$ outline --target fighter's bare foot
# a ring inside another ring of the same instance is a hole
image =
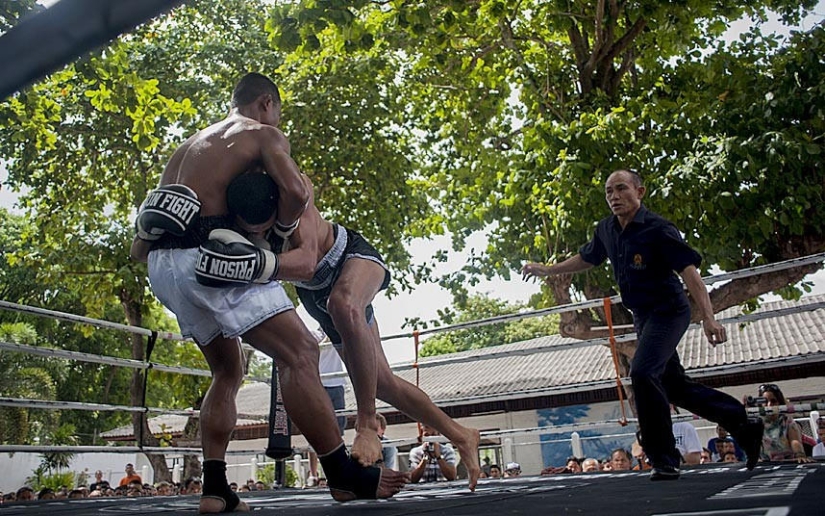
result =
[[[199,514],[208,514],[228,512],[250,512],[249,506],[243,501],[238,501],[238,504],[234,508],[228,509],[227,500],[219,496],[213,496],[205,495],[201,497],[199,504]]]
[[[382,445],[376,431],[370,428],[356,431],[356,435],[354,439],[350,453],[351,457],[357,460],[363,466],[370,466],[374,464],[382,458]]]
[[[410,482],[410,478],[408,474],[399,472],[391,469],[381,467],[381,479],[376,493],[378,498],[389,498],[398,493],[406,484]]]
[[[374,466],[366,468],[361,467],[353,460],[349,475],[345,478],[341,484],[330,485],[330,491],[333,498],[339,502],[346,502],[358,499],[384,499],[389,498],[398,493],[409,481],[409,475],[393,470]]]
[[[480,434],[477,429],[469,428],[464,428],[464,437],[452,440],[452,443],[457,447],[461,457],[461,461],[466,465],[468,471],[469,487],[471,491],[475,490],[481,471],[478,452],[480,441]]]

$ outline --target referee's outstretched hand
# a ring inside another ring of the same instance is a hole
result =
[[[727,338],[726,329],[713,318],[703,321],[703,328],[706,336],[711,345],[714,346],[726,342]]]

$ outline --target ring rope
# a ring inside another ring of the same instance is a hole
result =
[[[120,358],[102,355],[89,354],[87,353],[49,348],[38,346],[31,346],[4,342],[0,342],[0,350],[20,352],[52,358],[59,358],[73,360],[81,362],[113,365],[136,369],[146,369],[151,368],[157,371],[183,374],[187,375],[211,377],[211,373],[207,370],[197,369],[143,362],[137,360]]]
[[[192,339],[184,337],[179,334],[163,331],[155,331],[139,327],[90,318],[72,314],[8,302],[0,300],[0,308],[23,313],[48,316],[54,319],[87,324],[101,328],[115,329],[129,333],[137,334],[149,337],[155,332],[161,339],[180,341],[192,341]]]
[[[121,411],[137,413],[172,415],[191,417],[196,417],[200,416],[200,411],[193,409],[171,409],[151,407],[141,407],[81,402],[59,401],[0,397],[0,406],[24,408],[93,411]],[[239,413],[238,418],[243,420],[264,421],[268,420],[268,415]]]
[[[596,389],[609,388],[613,382],[612,380],[598,380],[589,382],[515,391],[504,394],[464,397],[439,400],[439,406],[444,407],[474,403],[502,402],[515,399],[574,393]],[[767,359],[746,364],[725,364],[691,371],[692,376],[698,378],[722,372],[750,371],[775,368],[777,364],[790,365],[798,365],[823,360],[823,353],[818,353],[811,356],[801,357],[786,357]],[[43,400],[9,398],[0,398],[0,406],[13,406],[35,408],[98,410],[119,410],[142,411],[141,408],[74,402],[48,402]],[[148,408],[149,412],[161,414],[194,416],[200,412],[190,409],[179,410],[173,409]],[[335,411],[336,415],[343,416],[356,415],[355,409],[341,409]],[[264,415],[238,414],[241,419],[264,419]],[[625,376],[621,382],[629,385],[631,380]],[[47,403],[51,403],[50,407],[43,404]]]
[[[610,348],[616,377],[616,382],[618,397],[621,413],[620,425],[627,426],[627,420],[624,399],[624,391],[622,383],[618,354],[616,347],[616,339],[614,333],[611,306],[611,302],[609,297],[604,297],[604,303],[605,317],[607,322],[609,335]]]
[[[720,282],[749,277],[803,266],[825,261],[825,252],[823,252],[773,263],[741,269],[734,271],[708,276],[701,279],[707,285],[711,285]]]
[[[533,317],[555,314],[571,311],[597,307],[603,302],[600,300],[588,300],[579,302],[549,308],[499,316],[429,329],[420,330],[420,335],[464,329]],[[729,280],[738,279],[789,269],[820,262],[825,261],[825,252],[768,264],[742,269],[736,271],[703,277],[702,281],[707,285]],[[411,332],[384,336],[382,341],[413,337]],[[613,303],[621,303],[621,295],[609,297]]]
[[[597,345],[609,345],[609,339],[600,337],[591,339],[532,348],[502,351],[486,352],[482,355],[468,355],[430,359],[419,363],[417,368],[429,368],[443,365],[494,359],[506,357],[511,358],[515,356],[524,356],[562,349],[572,349]],[[792,307],[764,311],[755,313],[738,315],[718,320],[719,324],[738,324],[798,313],[808,312],[825,308],[825,302],[814,302]],[[615,338],[617,343],[636,340],[636,333],[627,333]],[[393,371],[400,371],[412,369],[412,364],[408,362],[399,364],[393,367]],[[345,372],[322,375],[322,378],[331,377],[335,375],[345,377]],[[694,323],[689,326],[689,329],[701,328],[701,323]]]
[[[579,383],[531,389],[516,390],[505,394],[490,394],[438,400],[438,407],[445,407],[463,405],[470,403],[489,403],[509,401],[517,399],[542,397],[553,395],[576,393],[599,389],[607,389],[614,385],[613,380],[606,379]],[[825,358],[825,354],[819,353],[813,356],[799,357],[787,357],[768,359],[757,362],[750,362],[746,365],[738,364],[723,365],[693,370],[689,371],[692,377],[700,378],[722,372],[751,371],[775,368],[779,364],[786,366],[800,365],[813,362],[819,363]],[[356,415],[356,410],[350,409],[335,413],[341,415]],[[623,377],[622,382],[626,385],[631,385],[630,377]]]
[[[540,310],[491,318],[455,325],[389,336],[381,340],[389,340],[402,337],[414,337],[416,332],[420,335],[460,328],[470,324],[482,325],[502,322],[508,318],[512,320],[595,307],[603,304],[603,300],[589,300]],[[153,330],[100,320],[8,302],[0,300],[0,308],[19,312],[50,316],[62,320],[84,323],[99,327],[106,327],[149,336],[153,335]],[[777,314],[777,316],[823,308],[825,303],[812,303],[806,305],[737,316],[720,320],[720,323],[740,323],[768,318],[761,314]],[[804,257],[753,268],[759,269],[761,273],[787,269],[824,260],[825,253]],[[598,338],[566,344],[553,345],[553,349],[583,345],[604,345],[609,342],[603,338]],[[158,338],[170,340],[187,341],[192,340],[175,333],[157,331]],[[418,367],[431,367],[454,361],[467,361],[462,358],[424,361]],[[157,364],[153,367],[159,370],[163,366],[165,371],[185,373],[185,368],[174,368]],[[724,275],[729,279],[731,274],[738,274],[737,278],[751,276],[749,268]],[[635,340],[635,334],[630,333],[617,337],[617,342],[625,342]],[[346,377],[346,372],[322,374],[322,378]],[[411,363],[401,363],[397,370],[412,369]],[[514,353],[531,354],[540,350],[521,350]],[[610,301],[620,300],[620,296],[611,296]],[[119,365],[127,365],[120,359],[116,359]],[[493,353],[483,357],[498,358]],[[688,328],[697,328],[700,324],[695,323]],[[70,358],[81,360],[81,354]],[[95,360],[85,360],[103,363],[114,363]],[[207,371],[203,370],[204,375],[212,375]],[[62,353],[79,353],[65,351]]]
[[[604,301],[598,300],[588,300],[549,308],[500,316],[430,329],[416,330],[419,335],[423,335],[497,323],[596,307]],[[115,329],[147,336],[151,336],[154,330],[80,316],[73,314],[13,303],[0,300],[0,308],[18,312],[39,315],[45,315],[60,320],[84,323],[98,327]],[[825,252],[773,263],[710,276],[701,279],[707,284],[712,284],[717,282],[743,278],[802,266],[819,262],[825,260]],[[163,331],[157,331],[158,338],[180,341],[193,341],[191,339],[175,333]],[[414,331],[382,337],[382,341],[414,336]],[[621,296],[611,296],[610,300],[617,303],[621,300]]]
[[[58,319],[89,324],[94,326],[112,328],[157,338],[182,341],[191,340],[170,332],[156,332],[152,330],[105,321],[97,320],[85,317],[0,301],[0,307],[21,312],[42,315],[48,315]],[[711,278],[707,284],[730,279],[750,276],[766,272],[786,269],[820,261],[825,258],[825,253],[757,267],[750,270],[745,269]],[[593,301],[581,302],[548,309],[508,316],[500,316],[495,318],[419,332],[418,334],[490,324],[508,319],[512,320],[583,308],[595,306]],[[814,303],[800,307],[795,307],[739,316],[721,320],[720,323],[737,322],[762,319],[775,316],[813,310],[821,308],[825,303]],[[417,370],[420,365],[429,367],[451,363],[483,359],[496,358],[496,356],[484,355],[480,357],[461,357],[457,360],[440,360],[428,361],[423,364],[415,364]],[[193,415],[195,411],[177,411],[165,409],[152,409],[144,407],[117,407],[112,410],[122,410],[142,412],[179,413],[189,415]],[[55,403],[52,408],[65,408],[87,406],[96,406],[86,410],[100,410],[107,405],[87,404],[68,402],[59,402],[60,407]],[[210,375],[209,371],[193,370],[187,371],[183,368],[175,368],[157,365],[167,371],[188,374],[192,371],[196,371],[198,375]],[[5,398],[5,403],[28,403],[37,404],[37,408],[47,408],[42,400],[14,400],[10,398]],[[540,348],[519,354],[527,355],[537,352],[575,346],[561,345],[548,346],[546,350]],[[593,339],[585,341],[574,343],[578,345],[584,344],[589,345],[604,344],[604,339]],[[156,367],[150,363],[144,363],[132,360],[140,368],[148,370]],[[620,337],[617,341],[629,341],[635,338],[631,333]],[[619,295],[607,299],[611,301],[620,300]],[[18,347],[16,351],[26,351],[23,347]],[[393,370],[399,370],[405,368],[403,363],[402,366]],[[82,354],[78,354],[70,358],[78,358]],[[101,362],[103,360],[96,359],[91,361]],[[792,360],[783,360],[779,360],[786,363]],[[18,346],[1,343],[6,346]],[[62,353],[77,353],[65,351]],[[511,351],[507,356],[513,356]],[[85,358],[92,358],[92,354]],[[116,359],[120,361],[125,359]]]
[[[54,452],[123,453],[143,452],[148,453],[202,453],[201,448],[181,447],[153,447],[115,446],[19,445],[0,445],[0,453],[27,452]],[[554,434],[613,427],[621,424],[618,420],[599,421],[516,429],[485,431],[480,432],[481,439],[490,439],[532,435]],[[825,410],[825,403],[801,403],[799,404],[789,404],[776,407],[746,407],[749,415],[786,414],[802,414],[816,410]],[[419,444],[419,438],[394,439],[386,440],[386,444],[400,446]],[[260,454],[260,449],[246,449],[227,450],[227,454],[236,455],[251,455]],[[702,419],[692,414],[672,415],[672,421],[690,421]],[[581,436],[583,440],[592,440],[611,437],[611,435],[600,435],[596,436]],[[439,442],[450,442],[445,436],[438,435],[428,439]],[[637,419],[631,417],[630,422],[637,423]],[[570,439],[563,439],[558,442],[566,442]],[[544,441],[538,443],[546,443],[555,441]],[[616,434],[620,435],[634,435],[632,434]],[[515,443],[521,445],[527,443]]]
[[[184,447],[152,447],[148,446],[144,447],[132,446],[83,446],[53,445],[0,445],[0,453],[35,453],[58,452],[85,453],[115,453],[126,454],[130,453],[163,454],[177,453],[186,454],[202,454],[202,448]],[[261,449],[241,449],[231,450],[226,450],[226,455],[262,455]]]
[[[482,356],[448,357],[418,362],[396,364],[392,367],[393,371],[400,371],[495,358],[518,355],[522,356],[568,348],[575,348],[608,344],[610,340],[603,338],[592,339],[558,344],[530,349],[516,350],[499,353],[488,353]],[[144,369],[148,367],[146,363],[134,360],[38,347],[0,342],[0,349],[23,352],[45,356],[56,357],[81,361]],[[791,307],[771,310],[750,314],[743,314],[719,320],[727,324],[752,322],[765,319],[813,311],[825,308],[825,302],[817,302]],[[201,376],[212,376],[208,370],[169,366],[153,363],[153,368],[160,371]],[[319,375],[322,379],[347,377],[348,373],[344,371]],[[628,342],[636,339],[635,333],[628,333],[615,338],[617,342]],[[689,327],[693,329],[700,328],[702,324],[694,323]],[[249,378],[256,381],[264,381],[264,379]]]
[[[603,338],[595,338],[586,340],[556,344],[537,348],[488,353],[478,356],[448,357],[396,364],[391,367],[394,372],[439,366],[443,365],[504,357],[523,356],[569,348],[575,348],[608,344],[610,340]],[[0,342],[0,350],[23,352],[36,355],[74,360],[82,362],[121,366],[139,369],[145,369],[149,367],[147,363],[136,360],[42,347]],[[807,312],[825,308],[825,302],[816,302],[797,306],[764,311],[750,314],[743,314],[718,321],[727,324],[753,322],[759,320]],[[211,371],[203,369],[196,369],[152,363],[153,370],[197,376],[210,377]],[[321,374],[321,379],[338,378],[345,378],[349,375],[346,371]],[[617,343],[635,340],[635,333],[628,333],[615,338]],[[698,328],[702,326],[695,322],[690,328]],[[266,379],[253,378],[257,381],[265,381]],[[158,333],[160,339],[162,334]]]
[[[470,403],[494,402],[520,398],[546,396],[556,394],[564,394],[609,387],[613,381],[607,380],[599,380],[590,382],[583,382],[573,385],[565,385],[523,390],[497,395],[473,396],[443,400],[439,400],[439,406],[445,407]],[[704,368],[690,373],[697,377],[715,374],[721,371],[752,370],[772,368],[779,364],[799,364],[822,361],[822,352],[813,355],[775,358],[742,364],[727,364]],[[560,349],[581,347],[587,345],[604,344],[605,339],[593,339],[589,341],[581,341],[527,350],[516,350],[508,352],[497,352],[475,358],[476,360],[518,355],[528,355]],[[825,303],[811,303],[800,307],[786,308],[739,316],[730,319],[737,321],[762,319],[782,315],[825,308]],[[95,355],[87,355],[82,353],[41,348],[35,348],[36,353],[68,358],[87,359],[91,357],[96,359],[90,361],[106,363]],[[431,360],[419,363],[417,369],[450,363],[467,362],[472,358],[456,357],[450,360]],[[156,368],[184,374],[195,374],[207,376],[211,373],[204,370],[191,370],[171,368],[167,366],[156,366]],[[191,415],[195,413],[187,410],[177,411],[171,409],[148,409],[154,413]],[[109,405],[89,404],[70,402],[57,403],[73,403],[72,407],[90,406],[87,410],[102,410],[102,407],[120,407]],[[0,349],[7,349],[17,351],[29,351],[28,346],[0,343]],[[123,359],[109,359],[118,363],[122,361],[132,367],[146,367],[139,361]],[[336,415],[355,415],[355,410],[336,410]],[[36,408],[43,408],[44,400],[20,400],[19,403],[31,402],[39,404]],[[409,365],[402,364],[391,368],[395,371],[410,369]],[[11,403],[12,398],[0,398],[0,405]],[[344,376],[347,373],[332,373],[321,377]],[[618,337],[617,341],[633,340],[631,333],[631,338]],[[631,380],[625,376],[621,381],[629,385]],[[68,404],[50,408],[69,408]],[[719,321],[724,323],[730,320],[726,319]]]

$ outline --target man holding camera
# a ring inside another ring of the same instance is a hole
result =
[[[421,445],[410,450],[409,458],[411,483],[426,482],[451,481],[457,478],[456,455],[450,444],[428,441],[427,438],[440,435],[438,431],[426,425],[422,425],[422,430],[424,441]]]

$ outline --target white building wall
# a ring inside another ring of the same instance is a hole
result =
[[[126,463],[132,463],[145,482],[152,482],[153,476],[153,470],[144,455],[112,453],[87,453],[83,454],[76,454],[71,460],[69,470],[77,474],[85,473],[87,477],[87,483],[95,482],[94,472],[98,470],[103,471],[103,478],[116,487],[121,478],[125,476],[125,467]],[[26,479],[32,476],[42,461],[42,456],[38,453],[16,453],[0,453],[0,491],[5,492],[15,491],[26,484]],[[144,466],[147,466],[148,477],[144,476]]]

